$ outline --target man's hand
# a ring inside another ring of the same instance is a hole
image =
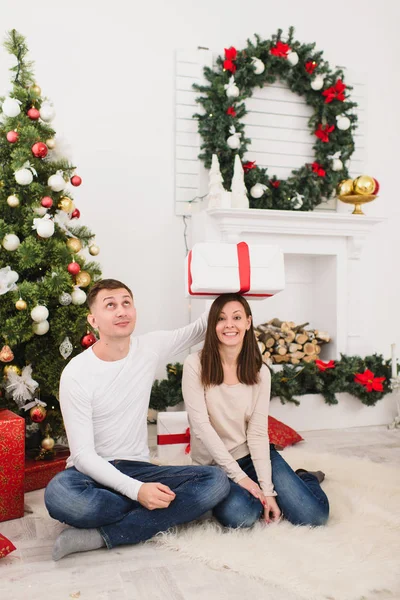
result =
[[[176,495],[168,486],[160,483],[143,483],[140,488],[138,494],[138,502],[149,510],[152,510],[160,508],[167,508],[174,499]]]
[[[263,504],[264,497],[262,491],[256,482],[255,482],[249,477],[245,477],[236,483],[245,489],[256,498],[260,500]]]
[[[277,522],[281,519],[281,512],[277,503],[274,496],[264,497],[264,520],[266,523]]]

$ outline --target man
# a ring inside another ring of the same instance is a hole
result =
[[[223,500],[229,493],[229,483],[225,474],[217,467],[157,466],[150,463],[147,441],[147,415],[150,393],[157,366],[160,362],[203,340],[206,328],[205,316],[188,326],[174,331],[160,331],[136,337],[131,336],[136,324],[136,312],[132,292],[124,283],[111,279],[105,279],[94,284],[88,295],[89,310],[88,321],[99,333],[99,340],[93,346],[71,360],[63,372],[60,381],[60,403],[69,443],[71,456],[67,463],[67,469],[52,479],[45,491],[45,502],[50,515],[73,527],[63,531],[57,539],[53,551],[53,559],[57,560],[70,553],[141,542],[172,526],[194,520]]]

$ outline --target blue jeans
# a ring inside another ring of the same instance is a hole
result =
[[[175,492],[176,497],[167,508],[150,510],[133,500],[99,484],[94,480],[78,471],[75,467],[71,467],[57,474],[49,483],[45,491],[45,502],[48,512],[53,518],[77,528],[97,528],[102,536],[108,548],[125,544],[134,544],[144,541],[173,526],[195,520],[221,502],[230,492],[229,480],[222,470],[216,467],[180,466],[157,466],[150,463],[138,461],[116,460],[110,462],[122,473],[146,483],[157,482],[167,485]]]
[[[275,490],[278,494],[276,500],[284,518],[295,525],[320,526],[326,524],[329,516],[329,503],[326,495],[321,488],[317,478],[309,473],[304,473],[297,475],[276,450],[274,446],[270,444],[270,454],[272,470],[272,478]],[[230,480],[230,495],[213,509],[213,514],[222,525],[234,528],[251,526],[263,515],[263,506],[260,501],[239,485]],[[252,479],[258,483],[256,472],[251,457],[247,455],[237,461],[242,470]]]

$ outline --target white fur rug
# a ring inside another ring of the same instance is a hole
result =
[[[385,590],[391,592],[395,598],[400,597],[400,470],[384,464],[329,454],[313,455],[298,447],[284,450],[283,455],[293,468],[305,467],[311,470],[320,469],[327,473],[323,486],[330,500],[331,514],[327,527],[318,528],[296,527],[286,522],[266,526],[261,523],[248,530],[224,530],[211,520],[190,525],[158,536],[156,542],[217,569],[228,569],[252,578],[258,578],[274,586],[285,589],[307,600],[360,600],[375,592]]]

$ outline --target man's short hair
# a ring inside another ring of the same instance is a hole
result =
[[[127,291],[133,300],[133,296],[132,292],[128,286],[120,281],[113,279],[103,279],[96,282],[91,288],[88,294],[87,298],[87,302],[90,310],[99,292],[104,289],[113,290],[123,288],[127,290]]]

